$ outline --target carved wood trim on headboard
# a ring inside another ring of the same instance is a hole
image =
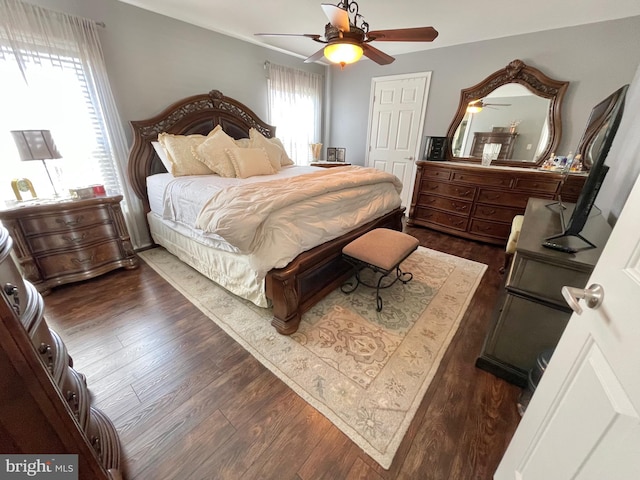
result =
[[[145,212],[149,211],[146,183],[147,176],[166,171],[150,142],[157,140],[159,134],[164,132],[178,135],[197,134],[207,135],[216,125],[220,124],[224,131],[235,139],[248,137],[250,128],[254,128],[268,138],[274,137],[276,128],[264,122],[250,109],[239,101],[225,96],[219,90],[213,90],[208,93],[188,97],[174,103],[152,118],[130,122],[133,132],[133,144],[129,155],[128,172],[129,180],[136,195],[143,201]]]

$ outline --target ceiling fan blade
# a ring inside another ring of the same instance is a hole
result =
[[[380,65],[386,65],[391,63],[395,61],[395,58],[390,56],[374,47],[366,43],[365,43],[360,46],[362,46],[364,55]]]
[[[328,4],[321,4],[321,6],[330,23],[339,30],[345,32],[350,31],[350,27],[349,16],[347,11],[341,8],[334,5]]]
[[[438,32],[432,27],[419,27],[415,28],[397,29],[371,31],[367,33],[368,40],[385,41],[419,42],[429,42],[434,40],[438,36]]]
[[[304,34],[282,33],[257,33],[253,35],[260,36],[286,36],[305,37],[310,38],[314,40],[318,40],[321,36],[318,34]]]
[[[312,63],[321,59],[324,55],[324,48],[322,48],[306,59],[305,59],[304,63]]]

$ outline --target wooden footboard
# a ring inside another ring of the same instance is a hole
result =
[[[271,323],[280,334],[288,335],[297,331],[302,314],[340,285],[351,275],[352,266],[343,259],[341,253],[344,246],[363,234],[375,228],[389,228],[400,231],[405,208],[399,208],[344,235],[301,254],[285,267],[270,271],[266,278],[266,296],[273,304],[273,318]]]

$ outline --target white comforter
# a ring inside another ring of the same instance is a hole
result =
[[[381,189],[387,192],[395,190],[398,195],[403,186],[396,176],[372,168],[350,167],[323,170],[297,177],[266,182],[227,188],[213,195],[203,207],[196,222],[196,227],[206,232],[216,234],[235,247],[242,253],[250,253],[258,249],[267,228],[289,229],[298,224],[313,225],[328,212],[331,217],[337,217],[344,213],[349,213],[355,209],[366,208],[376,203],[372,197],[378,195]],[[347,228],[352,229],[359,225],[352,225]]]

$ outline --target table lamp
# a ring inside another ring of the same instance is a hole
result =
[[[57,159],[62,158],[56,147],[49,130],[17,130],[11,132],[19,152],[20,157],[22,161],[38,160],[42,160],[56,197],[60,196],[59,195],[48,169],[46,162],[47,159]]]

